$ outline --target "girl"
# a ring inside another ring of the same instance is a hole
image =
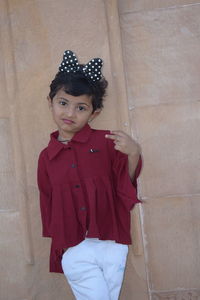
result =
[[[80,65],[73,51],[66,50],[58,72],[51,84],[48,99],[50,109],[58,130],[52,133],[48,147],[41,152],[38,164],[38,183],[40,194],[40,203],[44,237],[51,237],[52,241],[50,259],[50,272],[64,272],[77,300],[118,300],[123,278],[129,244],[131,244],[130,229],[130,211],[136,203],[141,202],[137,198],[136,183],[141,167],[141,163],[138,144],[122,131],[94,130],[87,124],[100,113],[108,81],[101,75],[102,60],[97,57],[85,65]]]

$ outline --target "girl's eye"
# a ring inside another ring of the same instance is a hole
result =
[[[85,111],[87,109],[83,106],[79,106],[77,107],[78,111]]]
[[[64,106],[68,103],[65,101],[61,101],[63,100],[59,101],[59,104],[63,106]]]

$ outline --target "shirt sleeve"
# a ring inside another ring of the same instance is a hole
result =
[[[52,196],[52,191],[50,182],[46,167],[44,156],[44,155],[43,151],[40,155],[38,162],[38,171],[37,175],[38,185],[40,196],[40,205],[42,224],[42,235],[45,237],[51,237],[50,229],[51,219]]]
[[[120,152],[121,151],[114,150],[114,154],[113,169],[116,187],[118,198],[128,210],[132,209],[136,203],[141,203],[141,202],[138,197],[137,188],[138,187],[137,180],[140,174],[142,166],[142,160],[140,155],[139,160],[136,168],[134,178],[132,182],[129,175],[128,164],[128,156]]]
[[[142,168],[142,158],[140,154],[137,166],[135,172],[133,182],[133,184],[137,190],[137,180],[141,172]]]

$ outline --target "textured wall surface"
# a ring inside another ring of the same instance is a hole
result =
[[[49,274],[48,269],[48,262],[50,241],[41,237],[41,225],[39,211],[38,191],[36,181],[37,158],[41,149],[47,145],[50,132],[55,129],[47,104],[46,97],[49,91],[48,87],[56,72],[64,51],[69,48],[76,52],[81,62],[86,62],[95,56],[101,56],[106,62],[104,72],[107,77],[111,79],[111,72],[105,11],[104,3],[98,0],[92,1],[74,1],[47,1],[1,0],[0,5],[0,51],[1,55],[0,74],[1,79],[0,120],[0,141],[1,145],[0,162],[0,180],[1,190],[0,213],[0,253],[1,257],[0,264],[1,275],[0,284],[0,300],[33,300],[74,299],[63,275],[57,274]],[[98,122],[107,128],[117,126],[117,118],[115,109],[111,109],[114,97],[110,96],[105,106],[107,108]],[[109,87],[112,88],[112,80]]]
[[[122,34],[124,61],[127,83],[127,91],[131,122],[142,148],[144,159],[144,167],[141,179],[141,196],[147,202],[141,207],[144,224],[143,233],[145,248],[145,261],[149,291],[149,295],[153,300],[168,299],[180,299],[188,300],[200,299],[200,285],[199,281],[200,269],[199,249],[200,243],[200,224],[199,220],[200,206],[199,170],[200,166],[199,154],[200,140],[199,130],[200,126],[200,107],[199,103],[200,87],[199,83],[200,73],[199,69],[200,61],[200,41],[199,37],[200,31],[200,1],[126,1],[119,1],[120,17],[120,22]]]
[[[41,226],[36,175],[38,154],[48,143],[50,132],[55,129],[46,101],[50,82],[55,74],[64,50],[73,49],[83,64],[95,56],[101,56],[105,62],[104,73],[109,82],[108,94],[104,110],[92,125],[97,128],[116,129],[120,128],[131,133],[141,144],[145,166],[139,181],[139,194],[146,202],[134,212],[132,226],[134,245],[130,248],[125,278],[120,300],[200,300],[200,262],[199,258],[200,228],[199,215],[200,211],[199,166],[200,162],[198,150],[200,145],[199,129],[200,117],[199,97],[200,33],[200,1],[184,0],[117,0],[62,0],[0,0],[0,7],[0,80],[1,93],[0,98],[0,192],[0,300],[55,300],[74,299],[63,275],[48,273],[48,261],[50,240],[41,237]]]
[[[0,185],[1,189],[0,204],[0,273],[0,300],[55,300],[74,299],[63,275],[48,273],[50,239],[41,238],[41,226],[36,178],[37,161],[39,153],[48,143],[50,132],[56,128],[51,118],[46,99],[49,89],[49,85],[57,70],[64,51],[69,48],[76,53],[81,63],[85,63],[94,57],[102,57],[105,62],[104,73],[109,82],[108,95],[104,110],[92,126],[100,128],[128,130],[127,98],[123,96],[124,85],[119,83],[123,77],[122,58],[115,50],[116,42],[109,39],[113,37],[111,30],[116,32],[115,38],[120,47],[120,39],[116,36],[121,34],[116,21],[113,25],[113,20],[118,21],[116,1],[88,0],[83,1],[63,0],[58,1],[52,0],[45,1],[35,0],[0,0],[0,52],[1,56],[0,73],[0,84],[1,88],[0,103],[0,142],[1,146],[0,159]],[[128,267],[122,293],[121,299],[132,299],[133,294],[144,294],[146,287],[143,256],[136,258],[131,250],[129,257]],[[116,64],[112,58],[117,58],[120,64]],[[143,268],[139,267],[143,264]]]

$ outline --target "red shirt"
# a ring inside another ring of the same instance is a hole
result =
[[[73,247],[85,239],[87,232],[87,237],[96,238],[103,240],[114,240],[119,243],[126,244],[131,244],[130,229],[130,211],[136,203],[140,202],[137,197],[136,184],[136,180],[139,175],[141,167],[141,159],[135,173],[135,180],[131,182],[128,172],[128,156],[114,149],[114,144],[112,140],[105,138],[105,134],[111,133],[105,130],[95,130],[86,125],[82,130],[75,134],[71,141],[66,145],[57,140],[58,135],[58,131],[52,133],[48,147],[43,150],[40,154],[38,165],[38,183],[40,194],[40,203],[43,228],[43,236],[52,238],[51,252],[50,257],[50,272],[62,272],[61,261],[64,248]]]

